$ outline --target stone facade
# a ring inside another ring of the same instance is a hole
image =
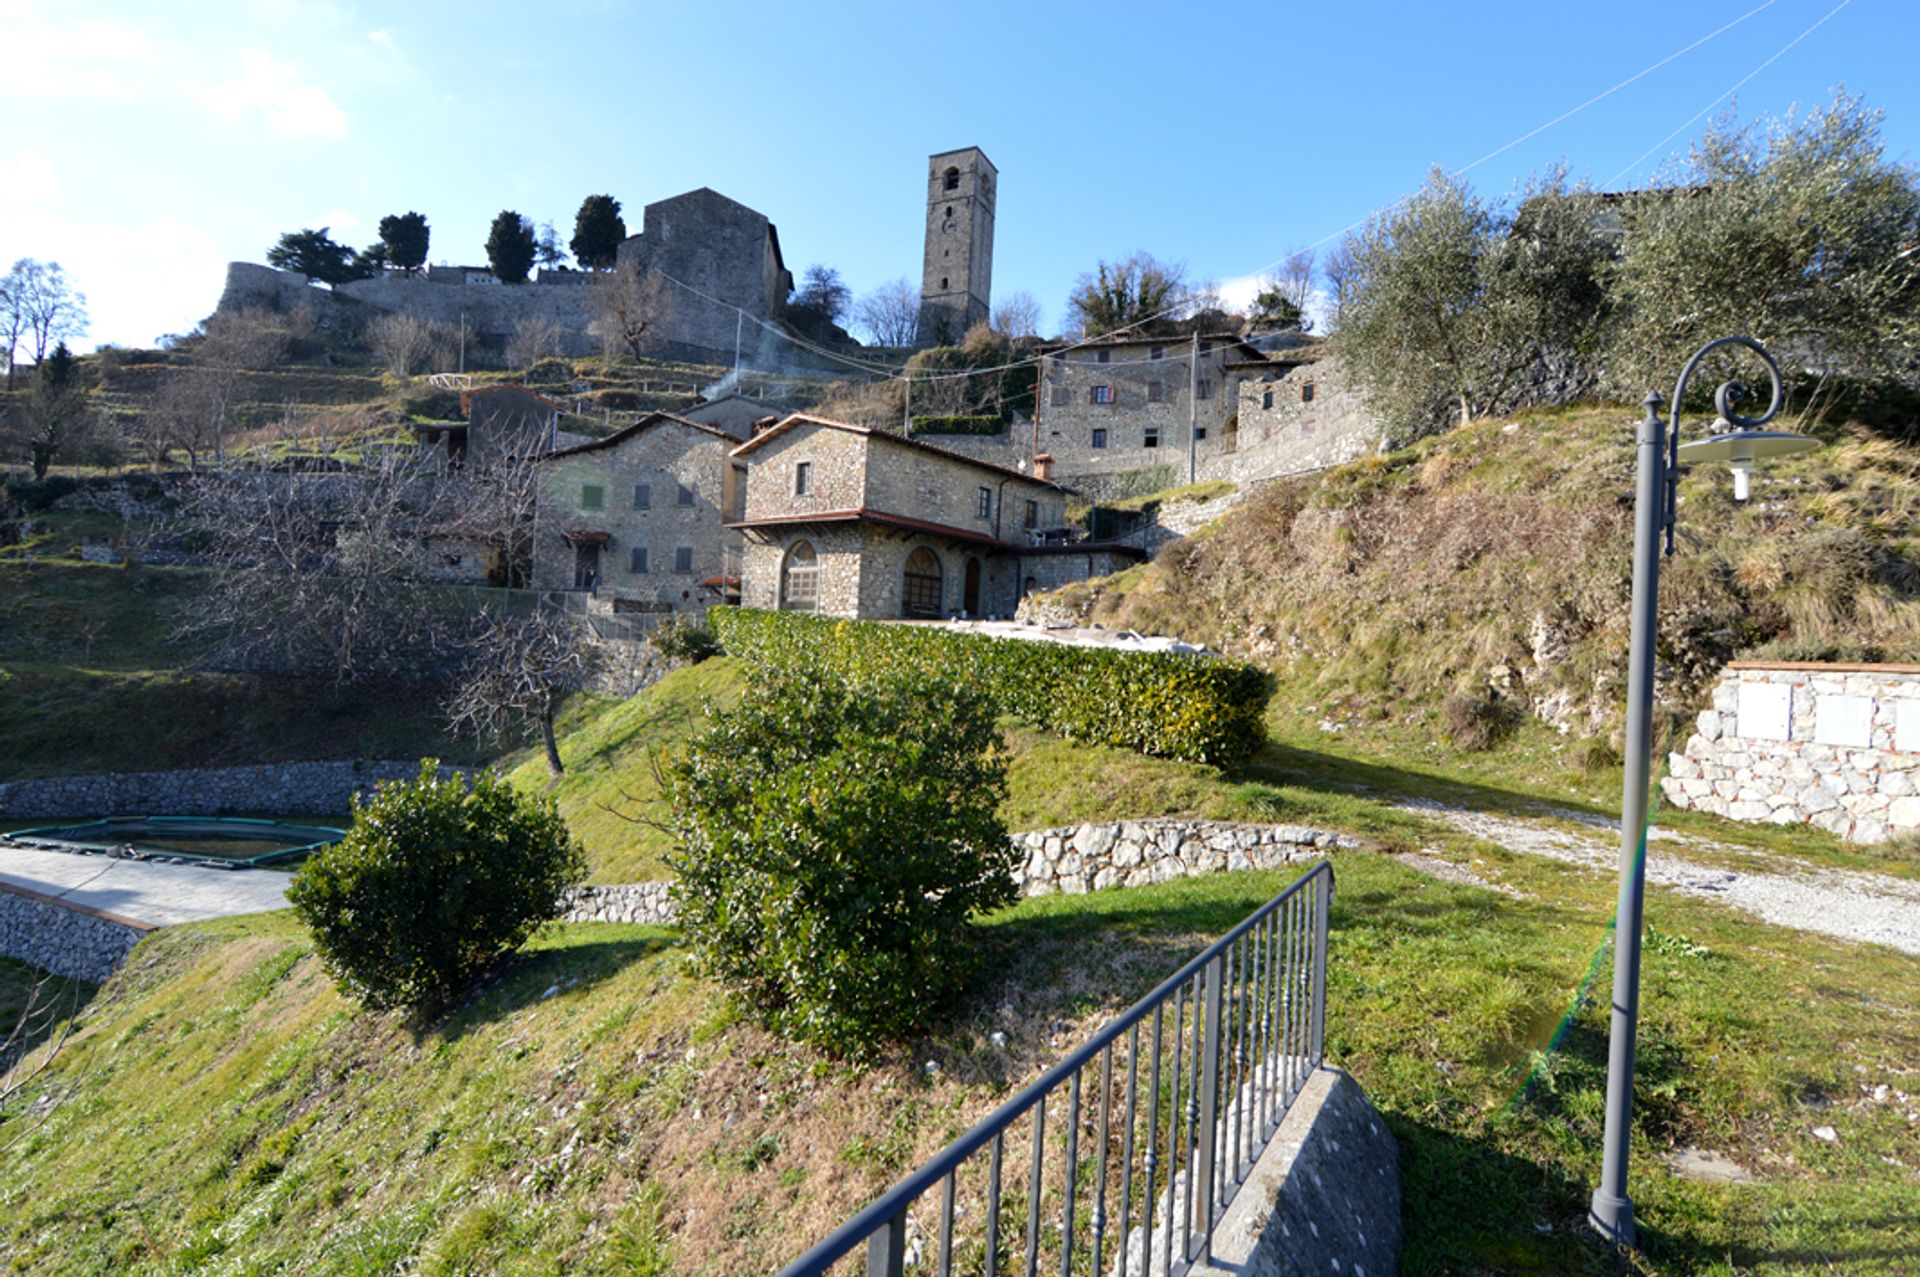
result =
[[[1204,459],[1198,477],[1243,483],[1329,468],[1381,450],[1386,434],[1349,383],[1338,360],[1314,352],[1282,352],[1264,365],[1237,366],[1237,416],[1228,438],[1230,448]]]
[[[153,929],[149,924],[66,902],[12,884],[0,883],[0,953],[61,977],[99,984],[108,978],[140,940]]]
[[[642,230],[619,245],[619,266],[657,271],[671,278],[665,340],[668,353],[678,357],[731,362],[740,330],[736,307],[759,320],[773,321],[782,315],[794,280],[785,266],[776,229],[763,214],[705,187],[645,206]]]
[[[282,763],[220,768],[101,774],[17,780],[0,784],[0,818],[15,820],[46,818],[88,818],[109,815],[218,815],[242,813],[339,816],[349,812],[353,795],[369,795],[380,782],[413,779],[419,772],[418,761],[353,760]],[[442,776],[468,769],[441,767]]]
[[[1021,555],[1037,534],[1065,526],[1065,492],[1056,485],[897,435],[796,415],[736,449],[733,456],[748,467],[744,516],[736,524],[745,534],[742,601],[747,606],[804,610],[862,619],[1013,615],[1026,573]],[[789,588],[811,572],[808,588]]]
[[[972,326],[989,318],[995,209],[997,194],[997,169],[978,147],[931,155],[928,167],[928,206],[918,335],[921,345],[956,344]]]
[[[729,578],[737,578],[739,535],[725,527],[740,502],[740,479],[729,456],[736,439],[722,430],[656,412],[606,438],[551,453],[541,459],[535,521],[533,577],[535,588],[550,591],[588,590],[618,610],[623,604],[654,612],[701,608],[727,595]]]
[[[1671,754],[1662,792],[1673,805],[1743,820],[1782,824],[1808,823],[1857,842],[1870,843],[1920,832],[1920,666],[1783,663],[1737,663],[1727,668],[1682,752]]]
[[[1023,895],[1074,894],[1116,886],[1137,886],[1204,874],[1268,868],[1319,858],[1335,850],[1355,848],[1358,844],[1347,836],[1300,826],[1239,824],[1195,819],[1169,818],[1061,827],[1015,834],[1010,838],[1019,858],[1014,873]],[[565,896],[565,920],[659,924],[671,923],[676,916],[667,882],[579,888]]]

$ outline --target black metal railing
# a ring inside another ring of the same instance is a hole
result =
[[[1213,1228],[1323,1056],[1328,915],[1334,888],[1333,868],[1324,860],[1031,1084],[780,1272],[782,1277],[818,1277],[835,1271],[893,1277],[912,1271],[1034,1277],[1042,1271],[1124,1277],[1179,1277],[1197,1258],[1211,1258]],[[839,1263],[863,1249],[864,1266]],[[930,1218],[924,1199],[939,1190]]]

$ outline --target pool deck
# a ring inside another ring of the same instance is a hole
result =
[[[24,848],[0,847],[0,881],[53,897],[157,926],[163,926],[284,908],[289,873],[260,868],[225,870],[78,855]]]

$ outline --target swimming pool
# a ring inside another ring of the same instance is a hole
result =
[[[266,819],[227,817],[159,816],[115,816],[67,825],[37,827],[0,835],[0,839],[14,845],[79,854],[107,855],[181,863],[195,863],[232,867],[282,864],[302,858],[344,837],[345,830],[328,826],[296,824]]]

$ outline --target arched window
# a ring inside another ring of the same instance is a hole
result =
[[[945,170],[943,178],[943,191],[953,191],[958,189],[960,182],[960,170],[956,167],[950,166]]]
[[[782,564],[780,609],[810,612],[817,610],[819,565],[814,549],[808,542],[798,541],[788,551]]]
[[[939,617],[943,611],[943,574],[939,558],[931,551],[923,547],[915,549],[909,556],[904,567],[902,599],[902,615],[908,617]]]

